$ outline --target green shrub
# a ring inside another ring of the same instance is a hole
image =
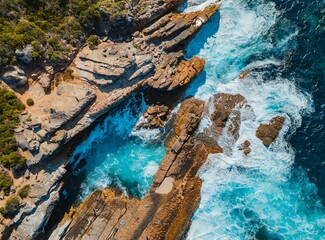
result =
[[[13,183],[11,178],[8,174],[2,173],[0,173],[0,191],[4,191],[5,194],[8,195],[10,191],[10,187],[11,187]]]
[[[25,47],[28,43],[34,46],[33,58],[48,61],[53,64],[65,58],[71,51],[71,47],[81,47],[86,41],[87,37],[99,32],[100,8],[107,12],[111,20],[125,16],[127,12],[125,8],[125,3],[129,0],[27,0],[0,0],[0,68],[13,63],[16,49]],[[39,43],[35,49],[35,41]],[[93,40],[90,45],[95,46]]]
[[[30,98],[29,99],[28,98],[26,102],[28,106],[33,106],[34,104],[34,100]]]
[[[17,195],[12,195],[12,196],[8,198],[5,204],[5,209],[6,213],[10,214],[11,213],[17,211],[20,206],[20,201]]]
[[[4,216],[5,216],[5,214],[6,212],[4,207],[0,207],[0,214]]]
[[[99,43],[100,42],[100,38],[96,35],[92,35],[88,38],[87,43],[91,49],[95,48]]]
[[[16,143],[15,145],[15,147],[12,151],[12,152],[6,155],[4,155],[0,157],[0,161],[3,166],[7,168],[19,168],[25,165],[26,159],[20,155],[18,151],[18,147]]]
[[[0,88],[0,133],[1,131],[0,138],[0,163],[4,166],[8,168],[13,167],[19,167],[25,164],[25,159],[19,154],[18,150],[18,146],[15,139],[14,134],[14,128],[18,125],[19,121],[19,115],[21,111],[25,109],[25,105],[18,99],[14,93],[4,88]]]
[[[133,47],[137,49],[141,48],[140,47],[140,45],[138,44],[133,44]]]
[[[73,75],[73,70],[71,69],[66,69],[66,70],[63,74],[62,79],[63,77],[63,81],[69,81],[69,80],[73,79],[72,73]]]
[[[27,197],[31,188],[30,185],[26,185],[24,186],[18,190],[18,194],[22,199]]]

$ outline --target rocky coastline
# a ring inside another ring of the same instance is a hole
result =
[[[114,188],[101,189],[95,190],[76,212],[72,212],[64,217],[52,234],[50,239],[184,239],[190,224],[190,220],[199,203],[202,180],[196,174],[208,158],[208,154],[217,154],[225,151],[216,142],[225,130],[237,141],[240,127],[241,109],[250,107],[243,96],[222,93],[216,95],[207,102],[192,98],[184,100],[176,114],[171,114],[171,110],[181,100],[183,91],[203,70],[205,62],[202,58],[194,57],[188,60],[184,59],[184,49],[201,28],[220,8],[219,0],[200,11],[178,14],[176,10],[184,0],[140,1],[131,16],[115,23],[101,22],[104,29],[121,27],[120,39],[104,37],[96,47],[86,46],[75,53],[70,65],[61,73],[48,66],[44,72],[32,73],[28,77],[24,71],[18,67],[5,73],[2,78],[8,88],[15,90],[19,98],[24,102],[28,99],[33,99],[33,106],[28,106],[20,117],[20,125],[15,130],[15,136],[19,145],[21,154],[27,159],[27,170],[15,179],[14,184],[17,188],[27,184],[31,186],[29,195],[12,219],[1,219],[1,234],[4,239],[39,239],[44,233],[44,229],[58,202],[63,183],[62,179],[66,173],[66,166],[69,160],[60,155],[77,136],[91,128],[93,124],[135,93],[147,91],[158,91],[165,99],[170,94],[175,95],[173,101],[151,98],[150,106],[144,114],[145,122],[139,124],[137,128],[163,128],[167,119],[174,118],[175,123],[167,138],[167,150],[147,194],[143,199],[129,198]],[[267,146],[275,140],[285,121],[284,117],[276,116],[268,124],[261,124],[255,135]],[[203,116],[209,116],[212,124],[201,133],[195,132]],[[249,155],[251,151],[249,140],[242,143],[243,154]],[[247,73],[240,78],[246,78]]]

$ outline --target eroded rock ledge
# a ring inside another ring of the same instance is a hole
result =
[[[104,190],[96,190],[86,201],[80,208],[73,218],[71,223],[63,238],[64,239],[180,239],[185,235],[190,223],[191,217],[198,205],[200,198],[200,192],[202,181],[197,175],[198,170],[205,162],[211,149],[213,149],[213,153],[217,153],[216,148],[222,153],[222,149],[217,144],[218,134],[221,135],[221,130],[216,136],[215,142],[210,144],[208,149],[197,137],[195,131],[199,124],[203,113],[206,107],[206,102],[192,98],[184,101],[181,105],[176,117],[176,124],[170,135],[166,154],[160,165],[159,169],[155,175],[147,195],[141,200],[126,197],[111,188]],[[238,104],[233,104],[232,108],[228,108],[228,95],[218,95],[214,98],[220,100],[216,102],[214,114],[224,110],[230,112]],[[244,98],[238,98],[244,101]]]
[[[197,176],[197,172],[204,163],[210,153],[222,153],[223,149],[217,143],[219,138],[225,131],[235,139],[237,139],[241,120],[240,112],[246,108],[251,108],[242,95],[217,94],[208,103],[192,98],[183,101],[177,113],[175,125],[168,138],[168,148],[146,196],[142,199],[128,198],[114,188],[98,189],[83,203],[75,214],[62,222],[59,226],[60,231],[54,232],[55,236],[61,235],[62,239],[121,239],[125,240],[132,239],[184,239],[191,223],[190,220],[199,203],[202,180]],[[212,122],[204,131],[196,131],[202,117],[209,117]],[[251,151],[249,141],[245,141],[241,146],[244,155],[248,155]]]
[[[84,48],[77,56],[67,71],[72,74],[70,79],[66,79],[67,82],[62,82],[49,93],[40,82],[33,83],[29,90],[25,93],[26,97],[34,98],[35,105],[27,109],[22,118],[21,127],[17,129],[17,140],[27,159],[27,165],[32,166],[38,164],[56,151],[60,145],[64,144],[81,131],[89,126],[95,120],[123,101],[134,92],[147,87],[158,89],[162,91],[172,91],[187,84],[199,74],[203,69],[205,61],[201,58],[195,57],[187,61],[183,59],[184,54],[182,49],[208,19],[220,8],[216,5],[212,5],[201,11],[182,14],[171,13],[141,32],[136,33],[132,41],[119,43],[110,41],[102,42],[96,49]]]
[[[51,158],[63,148],[74,137],[82,131],[86,129],[97,119],[119,104],[132,94],[147,88],[156,89],[162,92],[171,92],[185,86],[201,72],[205,63],[204,59],[195,57],[189,60],[184,60],[184,48],[200,29],[219,8],[218,4],[213,4],[200,11],[188,13],[170,13],[184,1],[163,0],[165,1],[139,1],[149,5],[146,14],[139,14],[136,18],[138,30],[128,41],[120,42],[114,42],[105,38],[94,50],[86,47],[79,52],[72,63],[64,73],[60,74],[54,72],[53,68],[47,68],[45,72],[33,78],[23,80],[29,84],[16,92],[24,103],[29,97],[34,100],[35,105],[27,107],[21,116],[21,124],[15,131],[22,155],[26,157],[28,169],[28,178],[21,177],[18,184],[30,184],[35,198],[30,197],[26,198],[27,205],[21,206],[15,218],[3,226],[2,234],[20,239],[35,239],[42,233],[55,204],[58,200],[58,193],[61,188],[60,180],[64,172],[65,161],[61,161],[54,165]],[[189,133],[178,136],[187,142]],[[179,147],[175,141],[174,152]],[[142,30],[149,23],[153,23],[146,28]],[[51,160],[51,168],[47,161]]]

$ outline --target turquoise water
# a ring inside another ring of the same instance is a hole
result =
[[[96,188],[104,188],[108,186],[116,186],[126,194],[141,197],[146,193],[158,168],[159,164],[165,153],[165,148],[162,143],[160,131],[154,130],[143,130],[139,131],[135,129],[136,124],[147,107],[142,99],[131,98],[123,107],[110,115],[92,131],[89,137],[80,145],[76,149],[72,157],[75,167],[81,161],[85,161],[85,166],[73,173],[74,179],[78,179],[80,186],[77,187],[78,195],[78,199],[82,201]],[[72,189],[74,184],[68,184]]]
[[[203,180],[200,204],[193,217],[187,238],[195,240],[230,239],[325,239],[325,218],[324,209],[316,186],[310,179],[311,172],[296,164],[296,149],[290,144],[294,137],[295,146],[304,146],[304,139],[299,138],[296,134],[307,119],[318,115],[315,94],[298,84],[308,75],[300,75],[290,74],[298,72],[295,56],[299,54],[299,39],[308,37],[301,36],[303,28],[299,22],[295,22],[286,17],[286,13],[295,9],[293,3],[300,1],[262,0],[224,0],[221,9],[203,29],[187,48],[187,58],[197,55],[206,59],[206,65],[204,71],[191,85],[186,94],[205,100],[217,93],[222,92],[244,95],[254,112],[242,109],[240,135],[237,141],[224,133],[218,142],[225,150],[224,154],[210,155],[207,162],[198,174]],[[155,172],[165,153],[165,149],[162,143],[163,134],[156,130],[135,131],[135,126],[146,106],[142,99],[138,100],[134,98],[109,116],[93,130],[89,137],[75,151],[71,160],[75,166],[85,161],[86,165],[73,173],[70,188],[74,187],[79,199],[83,200],[96,188],[101,188],[112,185],[117,187],[126,193],[141,197],[146,193]],[[277,114],[286,117],[285,125],[278,138],[268,149],[260,141],[254,136],[259,123],[267,122]],[[214,1],[190,0],[180,11],[192,11]],[[246,157],[237,147],[246,140],[251,141],[252,153]],[[198,131],[202,131],[209,123],[208,117],[202,120]],[[250,75],[241,80],[237,77],[246,70],[251,70]],[[313,156],[312,147],[306,147],[305,157]],[[292,16],[299,13],[291,12]],[[309,58],[305,53],[304,58]]]
[[[259,0],[252,1],[236,0],[224,0],[220,13],[211,20],[188,47],[187,58],[196,55],[203,57],[207,60],[205,71],[188,90],[188,94],[206,100],[216,93],[221,92],[243,94],[255,112],[242,110],[240,136],[237,142],[225,132],[218,142],[226,150],[224,154],[210,155],[206,164],[200,171],[199,175],[204,180],[201,192],[201,201],[198,209],[193,217],[193,221],[187,239],[325,239],[325,220],[324,210],[315,185],[310,182],[304,169],[294,169],[295,152],[287,139],[301,126],[303,117],[314,113],[312,96],[297,87],[293,81],[284,77],[281,73],[286,66],[286,55],[295,48],[295,37],[299,34],[298,27],[289,24],[277,37],[273,35],[279,18],[283,13],[278,11],[274,2]],[[267,149],[255,135],[256,130],[260,123],[268,121],[277,114],[286,117],[285,126],[275,143]],[[247,139],[251,142],[252,152],[247,158],[237,147]],[[243,80],[236,78],[246,70],[252,70],[251,74]],[[203,130],[209,121],[203,120],[199,129]]]

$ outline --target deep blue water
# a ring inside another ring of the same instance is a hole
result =
[[[245,96],[255,113],[242,111],[240,136],[237,142],[225,133],[218,142],[227,151],[223,154],[210,155],[207,164],[200,170],[200,176],[204,180],[201,192],[202,198],[198,209],[193,217],[193,222],[188,235],[188,239],[325,239],[324,195],[324,96],[324,36],[324,1],[316,1],[224,0],[221,10],[202,30],[189,46],[187,56],[199,55],[207,60],[205,71],[191,86],[188,94],[206,100],[217,92],[239,93]],[[276,142],[269,148],[264,147],[260,140],[255,137],[255,132],[259,124],[277,115],[286,117],[285,126]],[[246,157],[238,150],[238,146],[248,138],[253,150],[250,156]],[[246,70],[251,70],[251,74],[243,80],[236,78]],[[200,130],[210,123],[208,118],[202,121]],[[189,2],[207,2],[194,0]],[[188,7],[185,11],[193,9]]]
[[[224,154],[210,155],[206,164],[200,171],[199,175],[204,180],[201,192],[202,198],[199,207],[193,217],[193,222],[188,234],[189,239],[325,239],[325,215],[324,211],[325,193],[325,127],[324,123],[325,117],[325,1],[289,0],[224,0],[220,12],[214,15],[188,47],[186,57],[199,56],[207,59],[204,71],[191,85],[186,94],[208,101],[210,97],[219,92],[238,93],[244,95],[254,111],[242,110],[240,136],[237,142],[225,133],[217,142],[226,150]],[[165,149],[162,143],[162,133],[150,130],[142,131],[135,130],[135,126],[146,106],[142,100],[132,100],[106,118],[74,152],[71,162],[85,160],[85,166],[73,174],[79,199],[83,200],[94,188],[115,185],[127,193],[141,197],[145,194],[155,172],[165,153]],[[257,127],[277,115],[285,116],[286,120],[284,127],[275,143],[267,149],[255,135]],[[214,0],[189,0],[181,11],[191,11],[201,7]],[[251,142],[252,153],[247,157],[237,148],[245,139]],[[209,123],[209,116],[201,121],[198,131],[202,131]],[[239,80],[238,76],[246,70],[252,71],[245,79]]]

